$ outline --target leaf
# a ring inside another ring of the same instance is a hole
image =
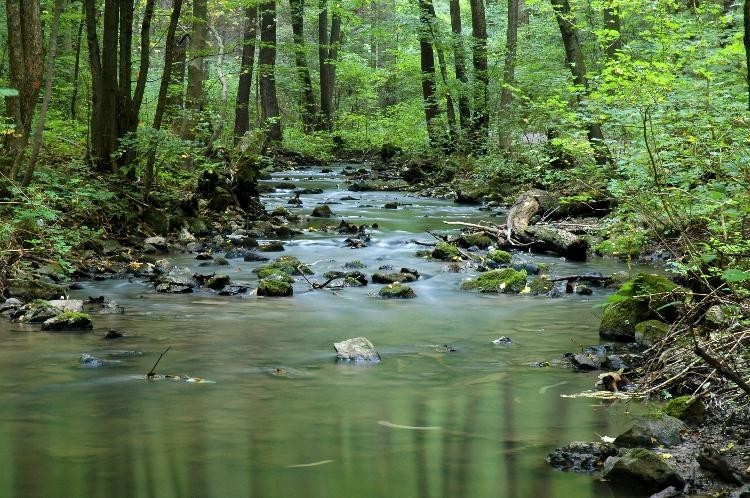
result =
[[[728,283],[735,283],[750,280],[750,272],[741,270],[736,268],[729,268],[723,272],[722,277],[723,280]]]
[[[20,96],[18,90],[14,89],[14,88],[0,87],[0,97],[16,97]]]

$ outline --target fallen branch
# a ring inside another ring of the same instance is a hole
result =
[[[733,382],[748,395],[750,395],[750,386],[733,370],[725,365],[717,359],[712,357],[695,342],[694,349],[695,353],[709,365],[719,372],[719,374]]]
[[[171,346],[169,346],[162,352],[157,360],[149,372],[147,373],[146,378],[148,379],[152,379],[155,375],[155,369],[163,357],[171,348]]]

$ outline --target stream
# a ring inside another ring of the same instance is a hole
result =
[[[222,297],[207,290],[185,295],[158,295],[151,284],[134,279],[87,282],[70,297],[107,296],[125,307],[124,315],[94,315],[94,333],[44,333],[5,321],[0,322],[0,390],[0,496],[13,497],[318,497],[612,497],[608,486],[587,476],[555,471],[544,460],[549,451],[568,442],[618,435],[631,419],[631,405],[560,397],[593,388],[598,373],[578,373],[562,366],[534,367],[533,363],[561,359],[562,353],[598,343],[598,305],[607,293],[596,287],[592,296],[566,295],[559,298],[477,294],[458,291],[459,283],[473,274],[444,272],[445,263],[417,258],[415,240],[433,242],[425,229],[446,230],[443,220],[475,222],[483,218],[502,224],[503,216],[446,201],[392,192],[348,192],[340,166],[326,175],[318,168],[275,174],[272,185],[288,178],[300,187],[321,187],[324,194],[302,195],[303,207],[290,209],[307,216],[319,202],[330,201],[335,218],[308,220],[314,227],[340,222],[378,224],[368,248],[350,249],[343,242],[347,235],[317,230],[287,241],[285,253],[312,265],[311,280],[324,282],[323,273],[358,259],[369,278],[381,265],[416,268],[423,277],[410,285],[419,297],[409,300],[383,300],[373,297],[381,285],[336,290],[312,290],[299,278],[293,298]],[[336,363],[332,343],[359,336],[370,338],[384,360],[374,365]],[[582,265],[550,256],[524,255],[527,260],[550,263],[555,275],[597,270],[605,274],[627,268],[620,262],[595,258]],[[82,368],[77,361],[82,352],[109,358],[114,349],[144,352],[97,369]],[[208,379],[212,384],[169,380],[147,381],[142,378],[165,348],[171,347],[156,371]],[[261,264],[235,259],[224,270],[235,280],[258,282],[252,270]],[[294,196],[288,190],[262,197],[269,211]],[[199,270],[192,255],[176,255],[171,261]],[[129,333],[115,342],[101,339],[110,327]],[[511,346],[493,346],[492,339],[510,336]],[[382,209],[385,202],[399,202],[399,209]],[[446,353],[444,343],[457,350]]]

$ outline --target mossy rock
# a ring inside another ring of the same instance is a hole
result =
[[[443,241],[439,241],[436,245],[434,249],[432,250],[431,255],[432,258],[440,260],[449,261],[460,258],[460,254],[457,248],[453,245]]]
[[[488,252],[487,257],[490,260],[500,265],[506,265],[511,263],[512,256],[509,252],[501,250],[492,250]]]
[[[485,249],[494,243],[495,241],[486,235],[479,233],[471,233],[473,234],[466,235],[462,237],[462,241],[465,247],[470,247],[475,246],[481,249]]]
[[[664,459],[652,451],[641,448],[636,448],[623,451],[619,457],[609,457],[605,462],[602,474],[604,478],[627,489],[640,490],[644,491],[646,495],[660,491],[670,486],[674,486],[678,489],[682,489],[684,485],[683,479],[675,469]]]
[[[644,346],[650,346],[665,337],[669,330],[669,325],[659,320],[647,320],[638,323],[635,327],[635,341]]]
[[[387,285],[379,290],[379,294],[382,298],[391,299],[406,299],[415,298],[416,294],[411,287],[398,283],[392,283],[394,284]]]
[[[257,292],[257,296],[276,297],[287,297],[293,295],[293,288],[290,282],[288,282],[287,278],[291,278],[287,275],[275,274],[260,280]]]
[[[670,416],[681,420],[693,425],[697,425],[703,422],[706,408],[702,400],[698,399],[697,400],[690,396],[680,396],[669,401],[663,409],[664,413]]]
[[[384,284],[400,283],[411,282],[416,281],[418,277],[411,273],[402,272],[398,273],[389,273],[377,272],[373,274],[371,279],[373,283]]]
[[[415,256],[421,258],[427,258],[432,257],[432,255],[433,251],[429,250],[419,250],[415,252]]]
[[[49,331],[74,331],[91,330],[93,326],[89,315],[86,313],[70,311],[66,311],[46,320],[42,325],[42,330]]]
[[[7,291],[10,297],[14,297],[24,302],[34,301],[38,299],[45,300],[52,300],[67,296],[67,293],[64,287],[37,279],[29,278],[13,278],[8,281],[8,286]]]
[[[311,216],[316,217],[325,217],[327,218],[333,216],[333,213],[329,205],[325,205],[316,206],[313,210]]]
[[[313,272],[307,266],[300,262],[298,258],[291,256],[283,256],[278,258],[273,262],[269,264],[258,267],[256,271],[260,279],[279,273],[284,273],[288,275],[300,275],[300,270],[305,274],[312,274]]]
[[[221,290],[230,283],[230,279],[229,275],[223,274],[219,275],[216,275],[208,279],[206,283],[206,287],[216,290]]]
[[[606,307],[603,314],[599,332],[602,338],[611,339],[633,341],[636,335],[635,324],[654,319],[660,319],[669,322],[677,318],[680,304],[688,301],[690,296],[689,292],[663,276],[645,273],[639,273],[621,285],[617,292],[610,299],[614,301]]]
[[[529,287],[529,293],[533,295],[545,295],[555,288],[555,283],[547,278],[541,277],[535,279],[530,282]]]
[[[519,293],[525,288],[526,284],[527,274],[525,270],[517,271],[510,268],[494,270],[485,273],[474,279],[461,283],[461,290],[478,291],[484,293]]]

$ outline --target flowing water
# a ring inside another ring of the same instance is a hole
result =
[[[324,195],[303,195],[300,214],[309,214],[316,203],[330,200],[336,219],[309,221],[315,227],[344,218],[354,223],[378,223],[369,248],[349,249],[337,233],[314,232],[290,241],[285,252],[313,265],[314,280],[354,259],[364,262],[368,276],[383,265],[416,267],[424,277],[412,284],[417,299],[390,302],[373,297],[380,286],[312,291],[304,280],[296,283],[294,298],[221,297],[208,292],[185,295],[161,295],[140,280],[89,282],[72,297],[107,295],[126,307],[126,314],[95,316],[94,334],[43,333],[0,321],[0,389],[0,496],[5,497],[441,497],[590,497],[611,495],[607,486],[586,476],[553,471],[544,461],[552,448],[574,440],[595,440],[601,435],[615,435],[630,421],[629,405],[560,397],[592,388],[597,374],[576,373],[564,367],[534,368],[530,363],[558,359],[562,353],[598,342],[596,305],[607,296],[599,289],[591,296],[568,295],[558,298],[463,293],[457,287],[469,274],[444,272],[445,264],[416,258],[417,241],[430,242],[426,229],[446,229],[441,220],[474,221],[491,216],[472,207],[397,193],[353,193],[345,191],[342,177],[315,169],[282,174],[304,187],[324,186]],[[355,336],[368,336],[384,358],[378,365],[336,364],[332,343]],[[624,269],[614,261],[595,260],[583,265],[535,255],[533,260],[551,263],[555,274]],[[83,369],[77,362],[82,351],[105,357],[115,349],[144,352],[98,369]],[[214,383],[142,379],[167,346],[172,346],[157,371],[206,378]],[[257,281],[251,271],[260,264],[233,260],[227,270],[235,280]],[[265,198],[268,208],[286,204],[290,192],[279,192]],[[101,335],[110,328],[125,330],[129,336],[116,341],[104,341]],[[499,335],[513,338],[509,348],[490,344]],[[178,264],[198,266],[187,254],[174,259]],[[398,210],[382,209],[384,202],[402,202]],[[441,351],[443,343],[454,347],[456,352]]]

